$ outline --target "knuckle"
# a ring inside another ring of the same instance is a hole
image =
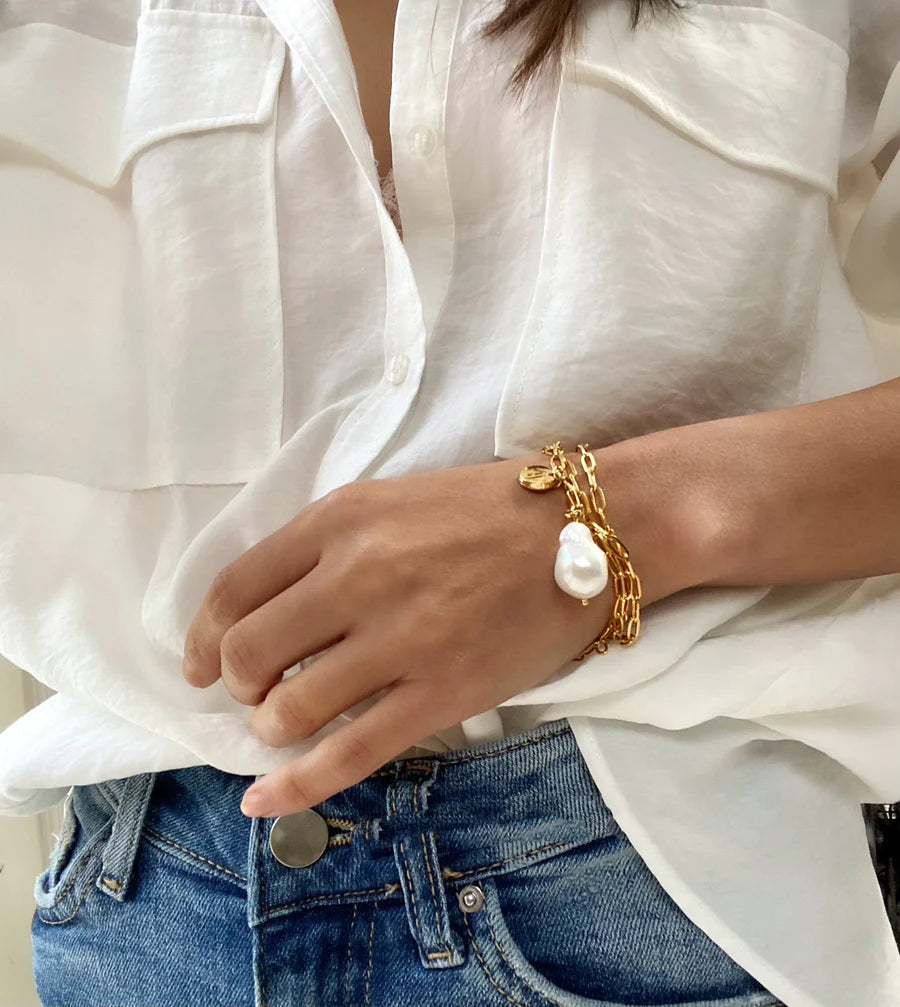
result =
[[[369,525],[354,532],[348,543],[349,550],[353,557],[354,569],[358,578],[358,588],[373,591],[379,596],[388,582],[398,589],[407,584],[408,575],[404,544],[391,537],[383,528]]]
[[[339,739],[335,736],[335,752],[337,764],[346,768],[355,775],[361,778],[381,767],[381,763],[378,759],[370,741],[364,735],[349,729],[339,733],[345,735]]]
[[[260,729],[260,738],[273,747],[284,747],[313,734],[317,728],[310,716],[304,712],[294,703],[285,699],[273,699],[271,703],[271,708]]]
[[[326,527],[327,519],[330,513],[333,500],[332,494],[336,491],[333,490],[308,503],[292,518],[291,523],[299,535],[306,534],[311,527]]]
[[[342,545],[331,553],[329,567],[329,576],[336,595],[340,597],[353,597],[364,608],[383,599],[385,583],[390,579],[397,566],[395,548],[386,536],[377,528],[368,525],[350,530],[344,529]]]
[[[217,573],[209,589],[206,601],[206,606],[209,613],[214,622],[221,624],[232,622],[241,614],[240,599],[236,578],[227,566]]]
[[[283,782],[284,795],[290,803],[302,807],[311,807],[319,801],[318,797],[303,779],[294,774],[286,776]]]
[[[382,563],[387,560],[391,552],[391,544],[385,535],[378,528],[367,526],[357,530],[353,536],[354,550],[361,561]]]
[[[345,532],[358,529],[368,522],[375,511],[378,503],[378,485],[381,480],[358,480],[336,487],[320,499],[322,513],[327,516],[326,520],[332,528]]]
[[[230,629],[223,635],[220,646],[223,675],[227,671],[230,677],[237,683],[242,685],[251,684],[259,674],[260,668],[259,658],[247,637],[246,631],[238,624]]]
[[[377,534],[373,529],[363,528],[345,534],[341,550],[333,552],[329,568],[336,593],[356,598],[359,605],[366,607],[370,601],[377,601],[388,575],[388,559]]]
[[[190,631],[187,636],[184,644],[183,661],[183,668],[185,676],[189,682],[199,682],[205,678],[205,670],[211,656],[211,649],[203,643],[196,631]]]
[[[360,482],[354,481],[334,488],[323,498],[323,506],[331,514],[350,515],[361,503]]]

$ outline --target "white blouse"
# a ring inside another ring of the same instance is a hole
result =
[[[900,315],[900,107],[900,10],[897,0],[763,0],[690,4],[683,14],[628,29],[627,0],[586,3],[585,31],[562,67],[521,107],[502,92],[526,39],[484,42],[478,32],[503,0],[400,0],[394,40],[391,135],[402,238],[385,207],[344,35],[331,0],[144,0],[140,13],[132,0],[6,0],[0,11],[0,653],[58,692],[0,734],[0,813],[28,816],[58,801],[72,784],[205,763],[236,774],[259,775],[305,752],[326,732],[284,750],[267,747],[248,729],[251,712],[223,688],[193,689],[180,676],[184,635],[217,571],[331,489],[358,478],[381,478],[535,452],[551,440],[599,446],[661,428],[823,399],[881,381],[860,309],[895,323]],[[645,608],[639,643],[548,671],[548,681],[420,743],[430,752],[470,746],[568,716],[590,772],[624,832],[683,911],[789,1007],[898,1007],[900,962],[872,866],[859,803],[900,801],[900,579],[885,577],[817,585],[688,589]],[[837,199],[862,171],[877,181],[842,262],[830,222]]]

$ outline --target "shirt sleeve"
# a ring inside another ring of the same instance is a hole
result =
[[[900,324],[900,153],[900,0],[858,0],[851,38],[847,136],[851,150],[843,168],[847,173],[872,172],[875,185],[850,237],[844,263],[845,275],[859,307],[869,316],[892,325]]]

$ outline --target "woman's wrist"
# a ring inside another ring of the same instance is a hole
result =
[[[635,569],[650,568],[651,578],[659,572],[658,555],[673,557],[679,569],[661,575],[680,587],[811,583],[891,574],[900,571],[900,539],[895,504],[900,495],[900,436],[896,420],[900,399],[900,378],[862,390],[805,404],[674,427],[626,440],[597,451],[598,476],[607,480],[609,519],[635,554]]]
[[[604,491],[608,521],[628,550],[632,564],[642,583],[642,603],[644,607],[679,591],[709,582],[720,576],[723,552],[727,550],[727,523],[707,480],[699,478],[683,433],[688,428],[672,428],[620,442],[593,451],[597,461],[597,481]]]
[[[607,518],[615,533],[628,550],[634,569],[642,582],[642,607],[685,588],[694,586],[713,576],[719,518],[678,459],[679,448],[668,430],[603,447],[590,447],[597,461],[596,478],[605,496]],[[566,522],[565,513],[568,503],[564,492],[558,488],[545,493],[529,495],[533,498],[544,498],[548,525],[557,533],[549,540],[554,555],[558,544],[556,536]],[[576,444],[562,444],[578,476],[579,484],[586,490],[588,485]],[[540,451],[514,459],[519,468],[529,465],[549,465],[549,458]]]

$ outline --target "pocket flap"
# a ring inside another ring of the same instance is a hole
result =
[[[632,31],[625,4],[593,10],[586,20],[584,34],[565,62],[565,76],[576,83],[611,83],[620,86],[685,135],[740,164],[782,172],[823,189],[836,197],[848,57],[832,40],[774,11],[750,7],[701,4],[666,16],[660,15]]]
[[[0,33],[0,134],[43,155],[84,180],[102,187],[114,186],[135,153],[153,142],[180,134],[229,126],[262,124],[272,118],[284,57],[284,42],[267,20],[261,17],[154,10],[139,17],[135,46],[121,46],[50,24],[34,23]]]

